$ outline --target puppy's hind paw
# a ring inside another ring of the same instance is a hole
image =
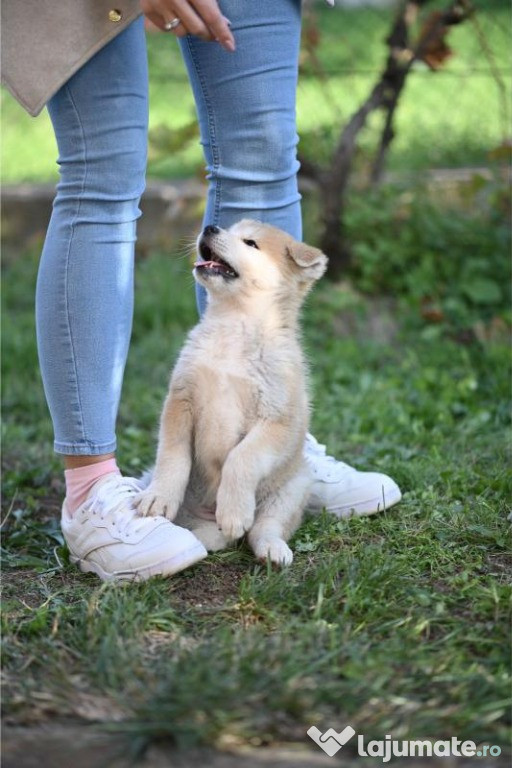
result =
[[[254,544],[254,551],[256,556],[259,560],[266,561],[268,557],[272,563],[280,567],[292,565],[293,557],[293,553],[286,543],[283,539],[276,538],[261,540]]]

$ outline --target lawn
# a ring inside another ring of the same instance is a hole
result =
[[[281,742],[306,745],[308,727],[343,729],[348,723],[369,738],[459,738],[500,745],[504,762],[509,742],[509,628],[511,555],[507,540],[511,493],[509,309],[509,237],[497,208],[498,195],[491,184],[488,191],[492,205],[442,211],[422,196],[391,189],[354,199],[348,224],[356,252],[351,282],[322,283],[310,298],[304,316],[305,343],[311,361],[315,435],[334,453],[358,467],[389,472],[404,489],[402,504],[376,517],[340,521],[326,514],[306,520],[294,538],[295,562],[281,573],[256,564],[245,545],[214,555],[175,578],[122,588],[102,584],[70,567],[57,523],[63,490],[59,464],[51,451],[51,432],[38,373],[33,326],[33,298],[38,249],[4,256],[3,346],[4,562],[3,632],[4,710],[11,722],[24,723],[70,716],[121,731],[136,750],[165,738],[175,745],[268,746]],[[127,473],[137,473],[153,459],[158,417],[170,369],[186,333],[196,319],[189,260],[182,243],[175,243],[168,253],[154,251],[137,261],[137,312],[119,422],[120,463]]]
[[[487,163],[488,153],[501,144],[509,132],[510,108],[510,54],[509,49],[510,5],[504,0],[475,0],[479,24],[491,54],[491,60],[484,50],[474,24],[470,22],[452,31],[448,40],[455,54],[438,74],[418,64],[410,78],[397,114],[397,137],[389,156],[389,168],[398,172],[437,167],[479,166]],[[320,37],[317,54],[324,71],[329,74],[328,90],[322,87],[307,55],[303,56],[298,97],[298,125],[302,140],[301,151],[306,155],[329,149],[340,120],[345,120],[358,107],[373,85],[386,55],[385,39],[390,23],[390,10],[375,8],[327,8],[322,3],[316,7]],[[193,102],[178,48],[174,40],[164,34],[153,34],[148,37],[151,86],[150,102],[151,150],[148,172],[150,177],[183,177],[201,170],[203,163],[196,133]],[[57,178],[56,151],[47,113],[34,119],[25,114],[8,93],[2,91],[2,173],[4,182],[33,181],[53,181]],[[378,117],[370,122],[361,145],[366,149],[374,146],[380,122]],[[500,74],[500,84],[492,75],[497,70]]]

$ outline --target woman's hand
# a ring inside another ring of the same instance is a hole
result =
[[[189,34],[198,36],[205,40],[218,42],[227,50],[231,52],[235,51],[235,41],[230,29],[229,21],[222,15],[216,0],[140,0],[141,9],[147,18],[159,28],[165,31],[171,31],[176,37],[182,37]],[[165,26],[179,19],[180,23],[171,28]]]

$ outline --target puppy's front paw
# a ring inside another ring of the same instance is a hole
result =
[[[243,504],[238,504],[233,500],[229,504],[223,503],[218,496],[217,503],[216,514],[217,524],[222,533],[228,541],[234,541],[239,539],[247,532],[248,532],[254,523],[254,502],[251,500]]]
[[[255,542],[253,547],[256,557],[260,560],[266,561],[269,556],[272,563],[281,567],[290,565],[293,560],[293,553],[284,540],[279,538],[273,539],[263,539]]]
[[[163,516],[171,520],[175,518],[178,511],[178,506],[174,503],[171,495],[160,492],[155,488],[150,485],[147,489],[137,494],[134,499],[133,505],[140,516]]]
[[[218,516],[219,529],[228,542],[235,541],[242,537],[248,529],[245,528],[241,520],[236,515],[226,514],[228,515]]]

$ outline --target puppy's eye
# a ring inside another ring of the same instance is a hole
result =
[[[243,242],[250,247],[257,249],[259,249],[259,247],[257,243],[254,240],[250,239],[244,239]]]

